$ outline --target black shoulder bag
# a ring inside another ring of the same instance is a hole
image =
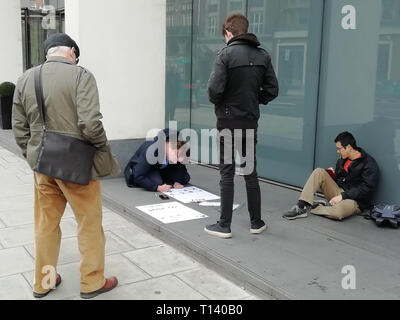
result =
[[[88,185],[91,178],[91,173],[95,151],[96,149],[89,143],[76,138],[61,134],[47,131],[45,120],[45,109],[41,76],[43,64],[41,67],[36,69],[34,75],[36,97],[40,113],[43,131],[43,136],[37,161],[33,170],[42,174],[65,181],[71,182],[82,185]]]

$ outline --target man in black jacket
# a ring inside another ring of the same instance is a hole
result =
[[[219,132],[220,164],[220,174],[221,212],[220,221],[215,224],[206,226],[205,231],[212,235],[223,238],[230,238],[234,189],[233,181],[235,172],[235,154],[237,150],[244,166],[248,206],[251,223],[250,232],[256,234],[263,232],[267,228],[261,217],[261,197],[256,166],[255,146],[257,141],[257,134],[258,120],[260,116],[259,104],[266,104],[278,96],[278,82],[271,61],[270,55],[263,49],[259,48],[260,44],[255,35],[247,32],[249,23],[246,17],[240,14],[233,14],[227,18],[222,28],[222,32],[227,42],[227,46],[218,53],[208,84],[208,91],[209,99],[215,106],[215,111],[217,118],[217,128]],[[243,163],[244,155],[241,151],[246,149],[246,162]]]
[[[185,159],[184,153],[186,149],[185,142],[178,140],[178,132],[167,128],[159,132],[153,141],[147,141],[142,144],[131,158],[125,168],[124,172],[126,183],[128,187],[140,187],[149,191],[168,192],[173,188],[180,189],[190,182],[190,177],[185,165],[182,163]]]
[[[319,215],[323,215],[333,219],[341,220],[346,217],[359,213],[363,210],[371,207],[373,196],[379,181],[379,168],[374,158],[367,153],[361,148],[357,147],[356,141],[351,133],[347,132],[343,132],[338,135],[335,140],[337,152],[341,157],[336,164],[336,169],[315,169],[304,187],[299,200],[297,204],[288,211],[283,217],[290,220],[306,217],[308,212]],[[313,204],[314,194],[320,187],[325,196],[330,201],[328,206],[317,203]]]

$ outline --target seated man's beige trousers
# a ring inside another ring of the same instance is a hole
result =
[[[328,201],[335,197],[340,195],[343,191],[330,176],[325,169],[317,168],[313,172],[306,183],[299,199],[307,202],[313,205],[314,195],[320,188],[321,190]],[[318,215],[323,215],[333,219],[341,220],[347,217],[361,212],[356,201],[350,199],[346,199],[332,206],[324,206],[320,205],[310,211],[312,213]]]

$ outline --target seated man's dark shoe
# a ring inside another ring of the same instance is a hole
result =
[[[90,299],[95,297],[100,294],[107,292],[113,289],[118,285],[118,281],[116,277],[109,277],[111,278],[107,278],[105,283],[103,287],[95,291],[86,293],[80,293],[80,297],[84,299]]]
[[[289,220],[293,220],[299,218],[303,218],[307,217],[307,211],[309,211],[305,208],[301,209],[298,205],[294,205],[289,211],[283,215],[283,218],[285,218]]]
[[[312,203],[311,209],[314,209],[318,207],[319,206],[328,206],[328,204],[326,200],[322,200],[323,199],[319,200],[314,200],[313,205]]]
[[[263,220],[260,220],[260,221],[256,223],[252,223],[251,225],[250,232],[252,234],[259,234],[263,232],[263,231],[267,229],[267,226]]]
[[[39,293],[33,292],[34,299],[35,298],[42,298],[48,295],[53,289],[51,289],[45,293]],[[61,274],[57,274],[56,282],[55,286],[57,287],[61,284],[62,280],[61,276],[59,275]]]
[[[224,227],[219,224],[219,222],[216,222],[218,223],[212,225],[208,225],[204,228],[205,232],[206,232],[211,235],[222,238],[231,238],[232,236],[231,230],[230,227]]]

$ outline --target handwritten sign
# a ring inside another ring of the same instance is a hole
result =
[[[190,220],[205,218],[208,216],[185,206],[180,203],[175,201],[176,202],[170,202],[141,206],[136,207],[143,212],[164,223],[171,223]]]

